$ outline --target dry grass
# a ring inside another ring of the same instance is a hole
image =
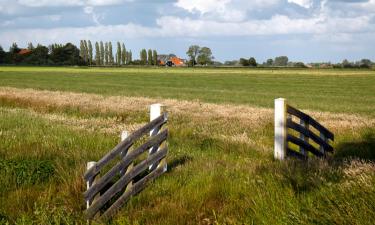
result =
[[[147,107],[151,104],[158,102],[166,106],[169,113],[172,114],[187,116],[199,121],[206,121],[219,119],[220,121],[228,124],[232,121],[239,121],[245,126],[254,129],[261,127],[273,120],[273,109],[238,105],[204,103],[197,101],[182,101],[171,99],[156,99],[140,97],[134,97],[112,96],[106,97],[101,95],[55,91],[51,91],[28,89],[22,89],[7,87],[0,87],[0,97],[7,100],[24,102],[41,107],[55,106],[56,107],[79,107],[81,111],[88,110],[104,113],[109,112],[119,113],[126,112],[131,112],[148,111]],[[334,131],[339,132],[343,130],[357,129],[363,127],[371,127],[375,125],[375,119],[366,116],[342,113],[316,112],[307,110],[306,112]]]

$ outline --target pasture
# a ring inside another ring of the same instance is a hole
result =
[[[42,67],[0,67],[0,203],[0,224],[85,224],[83,213],[85,206],[82,194],[86,187],[82,176],[85,170],[86,162],[98,159],[119,142],[121,130],[133,131],[148,121],[148,106],[156,101],[166,105],[169,116],[168,127],[170,131],[168,163],[169,171],[128,202],[118,215],[108,223],[115,224],[371,224],[375,214],[375,84],[375,70],[248,69],[154,68],[64,68]],[[280,162],[273,160],[273,100],[283,96],[293,105],[309,113],[335,133],[335,153],[328,160],[312,160],[306,163],[295,160]]]

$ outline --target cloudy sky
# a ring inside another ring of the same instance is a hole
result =
[[[185,58],[188,45],[195,44],[210,47],[216,59],[221,61],[254,56],[260,61],[280,55],[287,55],[291,60],[308,62],[315,61],[341,61],[345,58],[352,60],[367,58],[375,61],[375,0],[210,0],[0,0],[0,45],[7,49],[12,42],[16,42],[21,46],[25,46],[29,42],[46,44],[68,42],[79,44],[79,39],[89,39],[93,41],[121,41],[137,55],[141,48],[157,49],[159,53],[174,53]]]

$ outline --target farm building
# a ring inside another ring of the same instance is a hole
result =
[[[185,66],[186,64],[186,60],[184,59],[182,59],[173,54],[168,54],[170,55],[158,55],[158,61],[159,65],[166,66],[177,66],[177,67],[181,66]]]

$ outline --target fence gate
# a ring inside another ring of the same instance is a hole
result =
[[[87,183],[87,191],[83,194],[87,204],[87,209],[85,213],[88,220],[93,219],[98,213],[101,219],[109,219],[131,196],[136,194],[142,190],[148,182],[156,178],[168,170],[165,158],[168,151],[166,143],[168,133],[167,129],[160,130],[167,121],[167,113],[161,113],[161,104],[155,104],[151,106],[150,118],[151,122],[129,135],[124,131],[121,136],[121,142],[97,162],[89,162],[87,166],[88,167],[84,177]],[[149,139],[139,146],[131,150],[130,149],[135,142],[139,143],[145,134],[150,134]],[[135,160],[143,153],[149,151],[147,158],[135,164]],[[102,176],[98,176],[105,171],[106,171]],[[111,168],[105,170],[106,166]],[[116,160],[119,162],[112,162]]]
[[[280,98],[275,100],[275,129],[274,152],[275,159],[283,160],[289,156],[301,159],[307,159],[311,155],[322,157],[326,156],[327,152],[333,152],[333,148],[329,141],[334,141],[334,134],[311,117],[297,109],[287,104],[285,99]],[[294,148],[289,145],[291,143],[298,147],[298,149]]]

